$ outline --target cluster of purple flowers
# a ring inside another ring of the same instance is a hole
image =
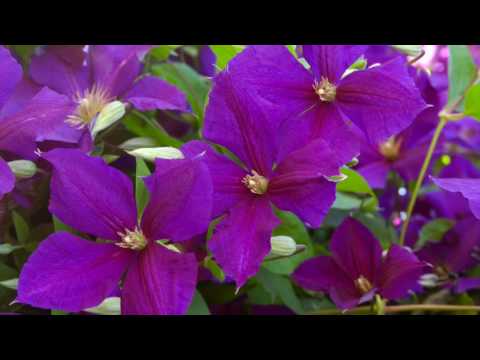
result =
[[[278,211],[293,212],[309,229],[319,229],[335,202],[337,182],[342,178],[342,169],[358,161],[356,169],[374,189],[383,191],[380,202],[383,214],[395,228],[402,222],[401,213],[406,207],[390,174],[399,174],[394,182],[407,183],[416,179],[445,101],[445,68],[428,75],[433,65],[422,63],[410,65],[407,57],[387,46],[311,45],[297,46],[295,55],[282,45],[248,46],[233,58],[222,72],[205,65],[201,71],[213,77],[199,140],[187,141],[170,158],[156,157],[154,172],[133,184],[126,174],[96,155],[98,131],[104,130],[105,113],[113,107],[120,117],[132,108],[139,112],[162,110],[184,113],[192,111],[186,96],[179,88],[146,72],[144,59],[153,46],[49,46],[36,49],[26,74],[7,48],[0,48],[0,197],[19,194],[22,181],[16,179],[9,162],[29,159],[50,175],[49,212],[73,231],[56,231],[41,241],[20,272],[16,302],[38,308],[77,312],[94,307],[113,295],[121,298],[121,314],[185,314],[192,302],[201,273],[198,248],[203,246],[237,290],[255,276],[269,253],[274,230],[281,224]],[[422,194],[404,245],[390,244],[386,250],[366,226],[350,215],[345,218],[331,236],[328,254],[305,260],[291,275],[293,282],[304,290],[325,293],[343,311],[376,298],[394,301],[439,285],[460,293],[480,286],[480,279],[466,275],[480,260],[480,172],[457,149],[478,150],[478,144],[464,129],[479,130],[474,120],[448,126],[434,157],[449,153],[451,163],[429,182],[445,190]],[[441,242],[418,245],[420,229],[437,217],[456,221]],[[138,207],[138,187],[142,180],[149,194],[145,209]],[[437,65],[444,60],[436,52],[429,60]],[[201,55],[213,63],[213,54],[204,48]]]

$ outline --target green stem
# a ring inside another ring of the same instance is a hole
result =
[[[399,243],[402,245],[404,244],[406,234],[410,221],[419,191],[424,180],[426,173],[428,169],[440,135],[442,131],[448,120],[448,116],[440,116],[440,120],[436,128],[431,142],[418,177],[408,205],[406,218],[401,231]]]
[[[405,312],[420,311],[445,312],[464,311],[480,311],[480,306],[438,304],[437,304],[413,304],[409,305],[384,306],[384,314],[389,314]],[[362,306],[346,311],[342,311],[338,309],[325,309],[309,312],[306,315],[338,315],[342,314],[349,315],[367,315],[372,314],[372,308],[369,306]]]

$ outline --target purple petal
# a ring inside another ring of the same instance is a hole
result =
[[[50,198],[49,211],[66,224],[80,231],[106,239],[115,240],[119,239],[118,233],[124,233],[126,229],[133,230],[137,223],[136,208],[131,180],[120,171],[107,165],[103,159],[87,156],[78,150],[70,149],[55,149],[42,156],[53,165],[53,173],[50,186],[51,193]]]
[[[200,157],[192,159],[170,160],[157,160],[156,165],[157,170],[146,181],[150,194],[150,200],[145,210],[142,221],[142,228],[146,236],[150,239],[168,239],[175,242],[188,240],[194,236],[206,231],[211,218],[212,198],[212,185],[209,170]],[[161,169],[164,163],[172,167],[167,171]]]
[[[480,179],[473,179],[451,178],[436,178],[432,177],[432,181],[438,186],[444,190],[451,192],[460,192],[469,202],[470,209],[477,219],[480,219]]]
[[[305,289],[313,291],[329,292],[330,288],[340,282],[352,283],[352,282],[342,269],[338,267],[338,266],[332,258],[327,256],[319,256],[305,261],[296,269],[292,275],[293,280],[300,286]]]
[[[318,227],[329,210],[335,200],[335,184],[325,179],[323,175],[338,175],[341,163],[337,161],[335,155],[323,140],[316,140],[303,148],[292,153],[276,168],[274,175],[270,182],[268,193],[269,197],[274,204],[281,209],[293,212],[312,227]]]
[[[352,218],[347,218],[336,230],[333,235],[330,245],[332,256],[340,267],[350,276],[352,280],[356,280],[362,276],[367,278],[373,285],[376,281],[378,270],[381,264],[382,250],[378,241],[364,225]]]
[[[341,109],[358,127],[364,131],[369,141],[375,144],[381,143],[409,126],[420,112],[425,109],[426,105],[408,72],[403,61],[399,58],[383,65],[361,71],[356,71],[341,80],[338,86],[336,102]]]
[[[394,244],[389,250],[387,255],[381,267],[381,276],[379,280],[380,293],[385,298],[391,300],[396,300],[405,297],[409,291],[418,288],[418,281],[421,275],[425,272],[426,264],[417,259],[417,257],[410,251],[398,245]]]
[[[140,60],[140,55],[148,50],[151,46],[131,45],[94,45],[89,47],[89,58],[93,71],[95,82],[97,85],[108,89],[110,95],[114,97],[120,96],[124,93],[131,87],[135,80],[140,74],[142,68],[142,64]]]
[[[387,177],[390,170],[389,163],[383,160],[371,162],[359,168],[358,171],[367,181],[369,185],[373,188],[384,188]],[[362,157],[360,157],[360,162],[362,165]]]
[[[23,108],[42,88],[25,76],[17,85],[13,91],[11,95],[0,111],[0,119],[12,115]]]
[[[20,81],[22,77],[22,68],[17,62],[11,55],[8,49],[7,49],[0,45],[0,109],[2,108],[8,99],[11,95],[16,86]]]
[[[27,159],[35,159],[35,152],[38,146],[37,142],[48,140],[74,143],[78,142],[82,132],[69,126],[65,121],[68,115],[74,110],[75,104],[65,96],[58,94],[47,88],[44,88],[28,102],[21,111],[17,111],[13,115],[0,119],[0,149],[7,151]]]
[[[191,141],[182,146],[182,151],[186,157],[193,157],[198,155],[204,153],[202,159],[207,165],[212,176],[213,194],[213,201],[212,218],[217,217],[225,212],[247,196],[251,194],[242,182],[243,178],[247,172],[225,156],[217,153],[207,144],[200,141]]]
[[[136,82],[123,98],[124,100],[129,102],[137,109],[141,111],[150,111],[158,109],[167,110],[171,110],[188,111],[188,105],[186,97],[183,93],[174,86],[161,79],[151,76],[146,76]]]
[[[302,51],[305,58],[311,66],[311,70],[318,81],[323,77],[325,77],[332,83],[336,83],[348,67],[354,63],[367,48],[367,46],[351,45],[302,45]]]
[[[182,254],[171,251],[158,244],[150,244],[139,256],[135,263],[131,265],[128,271],[121,297],[122,314],[127,315],[180,315],[185,314],[193,298],[196,286],[198,265],[195,255],[191,253]]]
[[[280,222],[273,213],[271,206],[268,200],[264,198],[251,195],[250,199],[244,200],[233,207],[223,220],[218,224],[208,246],[218,263],[222,268],[226,275],[234,279],[238,287],[243,286],[247,280],[258,272],[261,263],[270,250],[270,239],[272,231]]]
[[[7,163],[0,156],[0,199],[6,194],[12,191],[14,187],[15,183],[15,177]]]
[[[18,289],[17,301],[36,307],[75,312],[97,305],[113,291],[118,284],[123,273],[126,269],[133,253],[111,244],[101,244],[88,241],[64,232],[60,232],[51,235],[41,243],[25,264],[20,275]]]
[[[60,49],[56,49],[48,46],[42,54],[33,56],[31,60],[30,69],[30,75],[35,82],[43,86],[47,86],[57,92],[68,96],[72,98],[77,94],[81,94],[89,85],[89,72],[87,67],[81,62],[71,60],[70,57],[78,57],[78,47]]]
[[[455,292],[458,293],[463,293],[470,290],[480,288],[480,277],[475,277],[477,278],[460,278],[457,282],[455,288]]]
[[[275,126],[262,107],[259,99],[254,100],[252,96],[234,80],[228,71],[224,71],[215,77],[206,112],[203,134],[206,139],[217,143],[226,147],[242,160],[251,170],[255,170],[263,176],[268,176],[276,159],[277,149]]]

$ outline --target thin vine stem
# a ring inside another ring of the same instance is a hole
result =
[[[385,306],[382,313],[389,314],[406,312],[419,311],[446,312],[471,311],[480,311],[480,306],[472,305],[459,305],[437,304],[412,304],[408,305],[403,305]],[[371,315],[375,314],[371,306],[362,306],[350,310],[344,311],[337,309],[324,309],[308,312],[305,315]]]

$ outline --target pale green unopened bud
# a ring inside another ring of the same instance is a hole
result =
[[[325,176],[325,178],[329,181],[334,182],[336,183],[341,182],[347,179],[348,177],[348,176],[342,173],[341,174],[332,176]]]
[[[358,158],[354,157],[356,158],[354,158],[346,164],[346,166],[352,168],[350,167],[354,167],[359,164],[359,162]]]
[[[119,145],[119,148],[126,151],[129,151],[141,148],[152,147],[156,146],[156,142],[152,139],[147,137],[135,137],[126,141]]]
[[[93,139],[101,131],[109,127],[123,117],[125,113],[125,104],[119,101],[114,101],[109,103],[103,107],[94,123],[93,127],[91,131]]]
[[[156,147],[154,148],[144,148],[136,149],[131,151],[127,151],[127,153],[135,157],[138,157],[148,161],[153,161],[157,158],[168,159],[183,159],[184,157],[183,153],[179,149],[172,147]]]
[[[297,250],[297,245],[294,239],[288,236],[275,236],[271,237],[271,248],[270,255],[275,256],[280,256],[285,257],[293,255]]]
[[[11,170],[15,175],[16,177],[20,179],[25,178],[29,178],[35,175],[35,174],[37,170],[36,164],[32,162],[27,160],[17,160],[9,162],[8,163],[8,164]]]
[[[422,46],[420,45],[392,45],[393,48],[398,51],[406,55],[411,56],[417,56],[421,54],[422,52]]]
[[[100,304],[95,307],[85,309],[84,311],[95,314],[104,315],[120,315],[121,313],[121,302],[119,297],[111,297],[107,298]]]

